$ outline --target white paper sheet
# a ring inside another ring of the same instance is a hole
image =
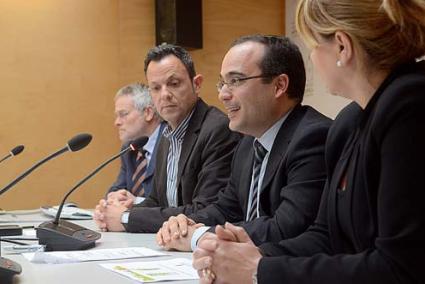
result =
[[[195,269],[193,269],[191,259],[177,258],[175,259],[156,261],[137,262],[123,263],[112,263],[100,264],[102,267],[137,281],[142,283],[146,283],[162,281],[183,280],[195,280],[199,278]]]
[[[65,251],[45,252],[25,253],[21,254],[28,260],[35,263],[47,263],[51,264],[70,263],[91,261],[108,260],[122,259],[146,257],[161,256],[167,255],[165,253],[147,248],[141,247],[131,247],[127,248],[101,249],[94,250],[74,251]]]
[[[92,219],[93,215],[93,212],[91,211],[75,207],[63,207],[63,209],[61,213],[61,218],[63,219],[84,220]],[[51,207],[41,207],[41,212],[49,216],[54,217],[56,216],[58,209],[59,206],[55,206]]]

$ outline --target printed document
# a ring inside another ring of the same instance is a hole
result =
[[[133,258],[147,257],[162,256],[166,255],[165,253],[147,248],[141,247],[131,247],[127,248],[99,249],[94,250],[72,251],[63,251],[45,252],[25,253],[21,254],[28,260],[35,263],[46,263],[53,264],[70,263],[92,261],[109,260]]]
[[[142,283],[146,283],[162,281],[185,280],[194,280],[199,279],[197,272],[192,266],[192,261],[189,259],[181,258],[172,259],[159,261],[136,262],[120,263],[112,263],[98,264],[107,269]]]

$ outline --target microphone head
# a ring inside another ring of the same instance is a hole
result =
[[[10,151],[13,156],[15,156],[19,154],[24,150],[24,146],[23,145],[19,145],[17,146]]]
[[[67,146],[69,150],[73,152],[78,151],[84,148],[90,143],[92,139],[92,135],[86,133],[82,133],[77,135],[68,141]]]
[[[130,147],[132,151],[140,151],[145,144],[147,143],[149,138],[145,136],[141,136],[143,137],[138,138],[130,143]]]

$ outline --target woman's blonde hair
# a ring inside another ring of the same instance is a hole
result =
[[[301,0],[298,6],[296,14],[296,27],[304,41],[311,47],[317,46],[317,35],[326,38],[330,38],[338,31],[342,31],[349,35],[355,46],[361,47],[366,54],[369,62],[375,64],[380,69],[390,69],[397,65],[419,58],[425,54],[425,0]]]

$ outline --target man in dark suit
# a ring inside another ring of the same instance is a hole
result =
[[[245,228],[254,242],[258,244],[268,241],[275,241],[296,236],[305,231],[315,218],[325,180],[324,145],[331,120],[310,107],[301,105],[305,86],[305,72],[302,57],[297,46],[284,37],[269,37],[257,35],[243,37],[235,41],[223,60],[220,78],[218,85],[219,97],[228,112],[230,120],[230,128],[248,135],[238,145],[232,165],[232,171],[229,183],[220,193],[217,201],[198,212],[169,218],[157,234],[157,243],[166,248],[186,251],[195,248],[198,240],[202,238],[215,237],[211,232],[213,228],[200,226],[199,223],[211,226],[227,222],[238,223]]]
[[[144,154],[143,158],[146,159],[146,166],[143,170],[143,178],[137,178],[136,172],[140,163],[138,153],[132,151],[128,152],[121,157],[121,167],[117,179],[108,192],[108,199],[115,198],[119,200],[127,200],[131,202],[128,206],[132,203],[140,203],[152,190],[155,162],[155,157],[158,147],[160,137],[165,126],[155,108],[147,86],[135,82],[120,89],[115,97],[115,125],[118,129],[119,137],[124,148],[128,147],[129,143],[134,139],[145,136],[150,138],[143,148]]]
[[[228,180],[230,173],[230,166],[235,147],[241,136],[228,128],[229,119],[216,108],[209,106],[198,97],[203,78],[201,74],[196,74],[193,62],[188,52],[180,47],[172,45],[160,45],[150,50],[145,60],[145,72],[151,94],[156,108],[162,117],[168,124],[160,140],[156,157],[157,161],[155,168],[154,185],[153,191],[140,205],[134,206],[129,210],[121,203],[114,201],[100,203],[96,208],[96,221],[101,229],[113,231],[148,232],[157,232],[160,227],[169,217],[180,213],[191,214],[215,201],[219,190],[224,187]]]

